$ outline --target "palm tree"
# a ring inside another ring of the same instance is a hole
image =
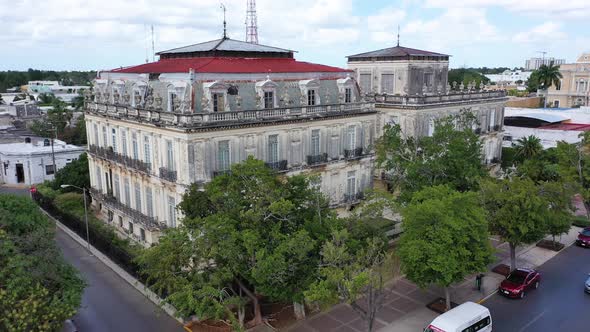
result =
[[[540,139],[533,135],[529,135],[531,136],[521,138],[517,140],[516,145],[515,143],[516,154],[524,159],[530,159],[535,157],[539,155],[543,149]]]
[[[543,64],[539,67],[538,71],[539,89],[544,90],[545,96],[544,105],[545,109],[547,104],[546,98],[547,100],[547,91],[552,85],[559,86],[562,75],[559,70],[561,66],[557,65],[553,65],[553,61],[548,65]]]

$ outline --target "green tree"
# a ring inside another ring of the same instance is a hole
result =
[[[548,65],[541,65],[538,70],[539,84],[540,89],[546,90],[553,85],[559,86],[561,77],[562,79],[563,77],[559,70],[561,66],[551,63]]]
[[[376,143],[377,164],[385,170],[395,190],[401,190],[400,197],[403,201],[409,201],[413,193],[425,187],[446,184],[459,191],[466,191],[476,189],[478,185],[478,179],[485,176],[486,172],[481,162],[482,144],[478,134],[472,129],[477,125],[476,120],[472,113],[465,111],[458,115],[446,117],[435,122],[433,136],[411,137],[403,137],[400,125],[385,126],[383,135]]]
[[[53,189],[56,190],[60,189],[61,185],[69,184],[77,186],[83,188],[90,188],[90,177],[88,169],[88,161],[86,153],[82,153],[79,157],[68,164],[64,167],[58,170],[51,184]]]
[[[492,180],[484,181],[481,186],[481,196],[482,204],[485,208],[492,233],[499,235],[504,240],[510,244],[511,271],[516,268],[516,258],[515,251],[517,246],[538,241],[542,239],[547,229],[546,218],[549,203],[546,198],[540,195],[540,190],[531,179],[508,178],[501,180]]]
[[[22,331],[58,331],[66,318],[73,316],[81,302],[84,285],[77,272],[69,265],[65,263],[54,241],[54,225],[43,215],[29,198],[6,195],[0,195],[0,313],[0,330],[13,332]]]
[[[540,195],[548,202],[548,210],[546,216],[547,233],[552,235],[552,240],[555,246],[556,244],[555,237],[569,231],[572,222],[571,215],[572,208],[571,199],[574,193],[572,186],[567,183],[559,182],[546,182],[541,185]]]
[[[230,173],[217,177],[205,187],[202,194],[194,186],[183,198],[180,208],[189,218],[183,219],[183,226],[164,235],[160,241],[175,241],[174,245],[167,246],[159,245],[152,248],[140,260],[146,275],[155,282],[156,289],[168,292],[169,301],[186,312],[193,311],[203,318],[212,313],[203,311],[203,299],[191,296],[205,288],[213,290],[231,289],[233,294],[241,294],[251,300],[254,310],[254,322],[259,324],[262,320],[258,297],[263,296],[276,301],[290,301],[295,304],[296,314],[300,314],[304,297],[303,293],[316,278],[320,247],[329,236],[333,227],[339,222],[329,207],[328,201],[315,186],[311,186],[309,179],[303,176],[281,177],[258,160],[250,158],[242,163],[233,165]],[[164,284],[160,277],[158,257],[169,257],[175,262],[167,269],[173,271]],[[193,203],[199,206],[206,206],[204,212],[199,212],[192,208]],[[224,307],[223,301],[218,301],[218,308]]]
[[[471,82],[475,82],[477,85],[486,84],[490,82],[489,78],[483,75],[475,69],[467,68],[461,68],[457,69],[453,69],[449,70],[448,75],[448,82],[457,82],[458,85],[462,83],[467,87]]]
[[[523,160],[534,158],[538,157],[541,153],[543,151],[543,147],[539,138],[533,135],[527,137],[523,137],[518,139],[514,146],[516,151],[516,154]]]
[[[540,84],[539,72],[537,70],[533,71],[529,77],[526,82],[527,90],[529,92],[537,92],[539,88]]]
[[[309,290],[305,292],[306,301],[324,307],[343,302],[350,304],[354,311],[358,313],[365,322],[369,332],[374,331],[374,320],[377,313],[382,306],[386,296],[384,285],[387,277],[392,275],[396,265],[395,256],[386,251],[386,242],[381,238],[377,237],[367,238],[360,248],[354,250],[353,240],[347,229],[333,231],[332,238],[323,245],[321,253],[320,276],[319,280],[312,284]]]
[[[477,195],[472,192],[460,193],[446,186],[438,186],[428,188],[416,193],[409,205],[402,211],[404,232],[400,238],[397,251],[399,255],[403,271],[408,279],[414,282],[422,288],[432,284],[445,288],[446,306],[450,310],[450,300],[449,287],[453,284],[462,280],[467,276],[477,272],[485,271],[487,265],[493,261],[492,250],[489,240],[488,225],[485,218],[485,212],[480,206]]]

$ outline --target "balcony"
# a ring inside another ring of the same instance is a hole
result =
[[[355,203],[363,199],[364,197],[364,193],[362,192],[359,192],[355,193],[345,193],[344,196],[344,203],[350,204]]]
[[[394,105],[414,107],[443,104],[467,103],[479,101],[484,101],[492,99],[503,99],[507,98],[507,93],[503,90],[480,91],[474,90],[472,91],[451,91],[447,94],[421,95],[403,95],[377,94],[368,96],[368,98],[373,100],[376,104],[389,105]]]
[[[92,102],[87,102],[86,109],[88,113],[106,116],[111,118],[122,119],[138,122],[146,122],[162,126],[172,126],[189,128],[210,127],[216,127],[224,125],[238,125],[248,123],[273,122],[284,120],[289,120],[323,118],[334,116],[356,114],[370,114],[376,112],[373,103],[367,102],[322,105],[314,106],[301,106],[267,109],[222,112],[214,113],[210,112],[186,113],[167,112],[162,109],[140,109],[129,106],[115,105]]]
[[[176,182],[177,180],[177,171],[170,170],[164,167],[160,167],[162,168],[159,168],[159,177],[170,182]]]
[[[119,202],[116,197],[111,195],[105,194],[93,188],[89,190],[93,199],[100,201],[104,206],[111,209],[116,210],[130,218],[135,223],[143,225],[147,229],[151,231],[161,231],[167,228],[167,225],[158,221],[155,217],[150,217]]]
[[[213,178],[224,175],[232,173],[231,172],[231,170],[219,170],[217,171],[213,171]]]
[[[115,152],[110,148],[105,149],[105,148],[94,145],[89,145],[88,150],[89,153],[97,157],[110,161],[115,162],[122,165],[148,174],[150,173],[151,165],[140,160],[134,159],[128,156],[123,155]]]
[[[282,172],[287,171],[287,164],[288,164],[287,160],[280,160],[282,161],[273,162],[269,162],[265,163],[266,166],[278,172]]]
[[[345,159],[352,159],[361,157],[363,153],[363,148],[361,147],[350,150],[344,150],[344,155]]]
[[[323,154],[313,155],[308,155],[307,158],[307,165],[314,165],[326,163],[328,159],[328,157],[327,153],[321,153]]]

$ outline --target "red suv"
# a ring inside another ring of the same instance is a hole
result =
[[[590,227],[586,227],[580,232],[577,238],[576,243],[581,246],[586,247],[590,247]]]
[[[521,299],[525,297],[525,291],[532,288],[537,289],[540,283],[540,273],[534,270],[530,269],[522,268],[518,268],[511,272],[505,280],[500,284],[499,291],[500,294],[511,298],[521,298]]]

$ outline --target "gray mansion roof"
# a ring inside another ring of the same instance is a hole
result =
[[[246,56],[267,57],[292,57],[294,51],[280,48],[256,44],[225,38],[219,39],[167,50],[156,53],[162,58],[191,57],[218,56]]]
[[[352,55],[348,56],[349,61],[355,61],[367,59],[409,59],[410,57],[419,58],[429,57],[434,58],[444,59],[448,60],[449,55],[429,51],[414,49],[406,47],[398,46],[392,47],[369,52]]]

